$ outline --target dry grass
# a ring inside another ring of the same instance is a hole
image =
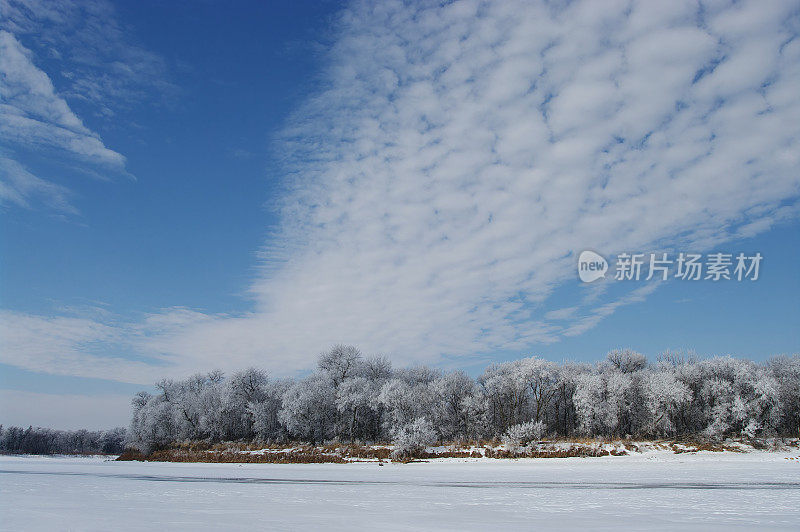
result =
[[[457,450],[454,449],[450,450],[444,451],[437,453],[425,453],[426,455],[430,454],[429,458],[479,458],[484,457],[482,453],[476,450]]]
[[[596,447],[590,446],[580,446],[575,445],[565,448],[534,448],[518,451],[514,451],[499,449],[486,448],[484,452],[486,457],[493,458],[560,458],[583,457],[597,457],[613,455],[616,456],[627,454],[624,450],[619,451],[615,449],[611,451]]]
[[[675,454],[688,453],[692,453],[700,451],[721,452],[743,452],[742,448],[739,444],[745,443],[755,448],[759,448],[757,442],[751,441],[745,442],[741,440],[733,441],[727,440],[723,442],[709,440],[709,439],[695,436],[682,438],[671,442],[664,442]]]
[[[345,458],[367,460],[384,460],[388,459],[391,453],[391,448],[384,446],[369,446],[350,444],[348,445],[331,445],[322,447],[327,452],[334,453]]]
[[[284,451],[261,453],[248,453],[231,450],[190,450],[181,447],[157,450],[146,456],[134,451],[127,451],[117,459],[120,460],[129,460],[179,462],[235,463],[343,463],[348,462],[342,456],[324,452],[320,449],[310,447],[301,449],[295,449]]]
[[[610,441],[591,438],[569,438],[537,442],[517,450],[503,449],[499,441],[449,442],[434,450],[417,453],[404,459],[395,461],[408,462],[441,458],[475,459],[484,457],[498,459],[594,457],[627,455],[631,452],[670,451],[676,454],[704,451],[719,452],[746,452],[747,447],[771,450],[776,450],[799,445],[797,440],[753,441],[736,441],[714,442],[700,438],[686,438],[678,440],[638,441],[623,439]],[[146,456],[129,448],[117,460],[127,460],[186,462],[261,463],[344,463],[356,461],[382,461],[390,459],[392,447],[386,443],[371,445],[334,443],[315,446],[304,444],[270,444],[247,442],[230,442],[214,443],[207,441],[195,441],[176,444],[164,449],[157,450]]]

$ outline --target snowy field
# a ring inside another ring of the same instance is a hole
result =
[[[441,530],[486,529],[620,529],[693,530],[764,529],[800,530],[800,461],[795,453],[716,453],[678,454],[652,452],[621,457],[507,460],[477,459],[443,459],[425,463],[397,464],[358,463],[346,464],[204,464],[117,462],[94,458],[0,456],[0,527],[4,530],[182,530],[309,529],[342,530],[354,528],[388,530],[436,529]]]

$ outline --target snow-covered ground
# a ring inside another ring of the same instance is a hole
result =
[[[796,453],[720,453],[672,454],[663,450],[619,457],[505,460],[483,459],[444,459],[421,463],[379,465],[375,462],[343,464],[219,464],[114,462],[99,458],[41,457],[0,457],[0,529],[5,530],[80,530],[211,529],[226,530],[369,529],[398,530],[427,529],[459,530],[468,529],[655,529],[659,530],[760,529],[800,530],[800,461]]]

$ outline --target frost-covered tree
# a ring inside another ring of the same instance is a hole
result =
[[[265,371],[250,367],[245,370],[233,374],[227,381],[222,394],[224,415],[228,421],[226,431],[232,439],[251,438],[255,435],[253,414],[251,405],[263,402],[266,397],[266,388],[268,377]]]
[[[558,367],[558,380],[556,384],[556,392],[553,397],[551,419],[555,420],[554,423],[554,430],[561,435],[568,436],[572,434],[576,429],[578,423],[576,410],[574,400],[574,396],[577,385],[577,380],[580,376],[591,372],[592,368],[587,364],[579,364],[568,362]]]
[[[363,436],[369,418],[367,414],[371,405],[371,399],[376,393],[372,383],[366,377],[351,377],[342,381],[336,391],[335,403],[337,409],[348,428],[349,441],[353,442],[357,436]]]
[[[341,382],[348,378],[356,375],[361,370],[362,357],[361,353],[357,348],[340,344],[335,346],[321,355],[318,360],[318,368],[323,374],[327,375],[336,389]]]
[[[520,447],[526,445],[531,442],[542,438],[546,430],[546,424],[542,421],[530,421],[510,427],[503,435],[502,440],[503,444],[511,451],[518,451]]]
[[[475,381],[459,370],[445,375],[429,384],[433,399],[433,421],[444,439],[449,440],[464,440],[477,437],[482,431],[485,417],[485,404]]]
[[[375,356],[364,358],[360,366],[360,375],[372,382],[384,382],[393,377],[393,369],[391,361],[386,357],[382,355]]]
[[[409,368],[404,368],[394,371],[394,377],[408,383],[409,385],[414,386],[431,383],[442,376],[443,374],[441,370],[424,366],[416,366]]]
[[[576,382],[576,390],[573,398],[581,431],[587,435],[620,436],[629,434],[625,421],[630,413],[630,399],[633,389],[634,379],[630,373],[623,373],[616,371],[604,371],[579,376]]]
[[[779,356],[769,361],[768,366],[778,387],[778,403],[780,407],[779,423],[776,428],[779,434],[791,434],[800,438],[800,356]]]
[[[191,440],[206,437],[205,431],[201,424],[201,419],[206,413],[206,407],[201,401],[202,394],[207,387],[212,385],[206,375],[197,374],[182,382],[162,381],[161,387],[165,401],[172,405],[177,440]]]
[[[609,352],[606,357],[606,362],[617,371],[624,373],[633,373],[641,370],[645,368],[647,364],[647,360],[645,356],[630,349],[616,349]]]
[[[313,443],[323,442],[333,437],[336,420],[336,409],[334,404],[335,392],[331,380],[322,375],[316,374],[296,383],[287,389],[283,396],[283,403],[278,415],[280,421],[294,438]]]
[[[394,371],[390,360],[384,356],[366,357],[361,365],[360,375],[368,380],[370,389],[369,404],[369,410],[363,411],[365,419],[365,432],[364,437],[376,441],[388,437],[384,421],[385,413],[385,408],[379,399],[381,390],[388,381],[393,378]]]
[[[690,435],[715,439],[731,437],[797,436],[800,431],[800,356],[782,356],[763,364],[724,356],[702,360],[677,353],[664,353],[655,365],[649,365],[645,357],[630,350],[613,350],[599,364],[558,364],[535,357],[489,365],[477,380],[460,371],[447,373],[424,366],[394,369],[386,357],[362,357],[356,348],[337,345],[319,358],[319,371],[302,380],[270,380],[264,371],[251,368],[226,377],[220,372],[197,374],[182,380],[162,380],[155,384],[155,393],[141,392],[132,399],[133,413],[125,444],[147,453],[176,442],[199,439],[212,441],[241,440],[284,441],[288,439],[317,443],[329,440],[398,441],[426,432],[446,441],[505,437],[509,442],[521,434],[569,436],[577,431],[588,436],[615,437],[676,437]],[[24,439],[28,448],[47,449],[50,436],[8,427],[0,435],[12,447]],[[98,444],[87,431],[72,434],[75,448],[88,448]]]
[[[138,408],[137,407],[143,397],[138,395],[134,400],[134,411],[132,421],[128,433],[127,445],[147,454],[158,448],[179,440],[175,429],[173,405],[164,398],[163,394],[153,396],[149,396],[146,402]]]
[[[377,402],[382,405],[386,413],[386,422],[390,430],[392,427],[403,426],[416,418],[420,410],[420,405],[417,396],[417,392],[421,391],[421,387],[426,385],[411,386],[407,381],[396,378],[388,381],[383,385],[377,398]]]
[[[263,391],[263,398],[258,401],[249,401],[248,410],[253,420],[253,431],[258,439],[262,441],[283,441],[286,437],[286,431],[279,418],[279,413],[283,404],[283,396],[294,383],[287,379],[266,382]]]
[[[495,434],[501,434],[511,426],[525,421],[528,402],[528,389],[527,382],[520,378],[519,361],[490,365],[484,372],[478,380],[487,402],[490,427]]]
[[[394,442],[394,449],[392,455],[395,458],[404,458],[416,456],[425,451],[427,447],[434,444],[438,438],[434,425],[427,418],[422,417],[400,427],[395,430]]]
[[[681,405],[685,404],[691,400],[692,396],[688,386],[678,380],[673,372],[665,368],[661,370],[645,372],[641,379],[641,392],[645,414],[644,425],[641,429],[642,433],[649,436],[662,437],[675,435],[676,429],[675,418]]]
[[[779,403],[780,384],[769,369],[744,360],[739,360],[729,357],[718,357],[698,363],[702,381],[698,395],[698,411],[702,433],[713,438],[720,438],[730,435],[740,435],[750,437],[774,433],[780,422],[782,412]]]
[[[532,412],[533,421],[542,421],[544,416],[551,401],[557,392],[557,386],[559,378],[556,364],[537,357],[532,357],[516,361],[518,378],[526,385]]]
[[[0,426],[0,453],[15,454],[121,454],[124,448],[125,438],[125,428],[117,428],[106,431],[98,431],[78,430],[68,431],[30,426],[26,429],[14,426],[6,427]]]

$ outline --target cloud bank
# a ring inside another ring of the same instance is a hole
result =
[[[656,287],[647,285],[614,300],[600,293],[569,302],[547,300],[556,288],[573,280],[576,253],[588,248],[611,254],[673,248],[706,250],[737,237],[754,235],[796,215],[800,188],[800,49],[798,7],[795,2],[574,2],[567,4],[463,1],[440,6],[358,3],[342,12],[320,91],[295,113],[274,148],[287,168],[287,191],[277,206],[283,221],[261,251],[261,270],[251,287],[253,311],[239,316],[212,315],[170,308],[141,322],[118,325],[134,352],[159,360],[153,374],[263,365],[284,373],[307,367],[321,349],[338,342],[354,343],[369,352],[385,352],[400,362],[437,361],[443,356],[472,356],[502,350],[522,351],[586,331],[624,304],[640,302]],[[22,340],[4,349],[3,362],[41,370],[63,351],[30,353]],[[57,372],[96,376],[95,357],[75,348]],[[14,314],[6,318],[38,320],[47,318]]]
[[[105,430],[112,427],[125,426],[131,411],[129,395],[105,395],[100,401],[96,395],[51,394],[1,389],[0,394],[0,403],[3,407],[2,415],[5,426],[15,426],[27,427],[31,425],[31,420],[35,420],[35,425],[64,430]]]

